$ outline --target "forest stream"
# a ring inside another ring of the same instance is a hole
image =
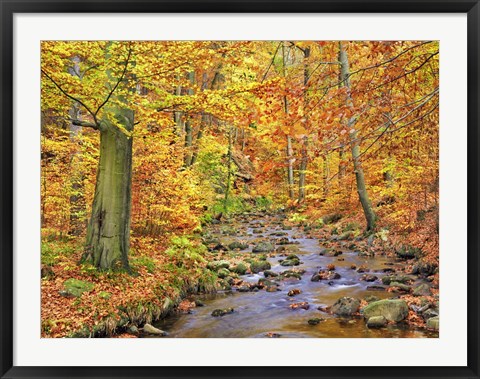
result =
[[[276,248],[276,252],[269,254],[267,259],[274,273],[281,273],[294,267],[285,267],[280,264],[287,254],[277,253],[280,246],[291,247],[300,260],[300,264],[293,269],[301,273],[305,270],[300,279],[294,277],[286,278],[280,276],[267,278],[274,282],[277,289],[273,291],[255,287],[256,283],[265,279],[264,272],[242,275],[240,279],[252,286],[253,290],[243,292],[237,288],[206,295],[197,295],[190,299],[196,301],[198,306],[186,313],[177,312],[156,323],[155,326],[167,332],[167,337],[215,338],[262,337],[317,337],[336,338],[340,337],[351,338],[381,337],[385,338],[438,337],[438,332],[419,329],[400,323],[380,328],[368,328],[362,316],[342,318],[329,313],[325,308],[330,306],[343,296],[364,299],[374,296],[379,299],[394,298],[399,294],[386,291],[387,286],[382,285],[381,277],[402,269],[402,262],[385,256],[368,257],[347,249],[339,256],[321,256],[322,241],[313,237],[300,226],[285,228],[280,215],[267,215],[255,213],[244,216],[240,216],[230,223],[212,225],[210,233],[220,239],[225,237],[225,230],[235,230],[235,235],[228,238],[248,243],[249,247],[238,253],[250,255],[254,246],[262,241],[270,241]],[[314,281],[310,280],[315,273],[331,264],[335,265],[335,272],[340,275],[339,279]],[[378,277],[372,281],[365,281],[365,274],[352,267],[368,267],[368,275]],[[221,310],[233,308],[233,312],[219,317],[211,316],[214,310]],[[301,290],[295,296],[287,295],[291,290]],[[418,277],[412,285],[419,285],[423,281]],[[290,306],[295,303],[305,305],[294,309]]]

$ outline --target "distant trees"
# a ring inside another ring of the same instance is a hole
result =
[[[380,219],[408,230],[416,221],[416,215],[431,212],[438,202],[438,43],[433,41],[364,42],[312,41],[247,41],[225,42],[197,41],[135,42],[95,41],[87,42],[50,41],[42,43],[42,165],[63,149],[56,162],[67,171],[63,157],[71,157],[69,172],[77,171],[68,185],[55,170],[42,170],[42,217],[45,225],[77,224],[72,234],[80,234],[84,211],[74,207],[81,203],[89,213],[84,259],[101,269],[120,268],[129,269],[130,229],[143,233],[154,233],[197,225],[204,210],[213,207],[220,194],[225,204],[237,194],[246,191],[246,196],[267,196],[291,207],[300,206],[327,212],[362,209],[368,230],[374,230]],[[65,141],[58,129],[67,124],[76,146]],[[247,175],[237,166],[240,160],[252,166]],[[55,189],[60,200],[51,201],[49,188]],[[88,168],[93,161],[98,165],[96,175]],[[248,182],[248,186],[239,186],[236,179]]]

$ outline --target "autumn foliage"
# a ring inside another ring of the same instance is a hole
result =
[[[122,307],[141,323],[162,315],[188,291],[200,285],[212,291],[216,279],[203,272],[208,254],[193,236],[214,219],[242,209],[243,204],[256,205],[266,201],[274,209],[283,209],[313,224],[335,214],[341,215],[340,226],[355,223],[364,230],[367,226],[358,194],[358,177],[352,162],[356,159],[364,173],[365,187],[377,219],[375,231],[386,252],[393,254],[400,249],[419,249],[421,261],[438,266],[439,142],[439,43],[434,41],[364,41],[342,42],[349,61],[348,79],[341,80],[340,44],[336,41],[126,41],[47,41],[42,43],[42,147],[41,168],[42,264],[51,271],[42,280],[42,336],[55,337],[71,335],[83,328],[108,335],[121,323],[118,308]],[[100,143],[98,128],[103,118],[109,120],[133,140],[131,196],[131,239],[129,257],[132,272],[100,271],[81,260],[95,192]],[[65,280],[72,278],[93,282],[95,287],[80,298],[61,296]],[[136,115],[134,131],[123,130],[112,109],[125,106]],[[352,156],[352,145],[359,144],[359,157]]]

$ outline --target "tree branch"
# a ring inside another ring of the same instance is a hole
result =
[[[73,125],[77,126],[88,127],[98,130],[99,128],[97,124],[75,119],[71,119],[70,121]]]
[[[131,53],[132,53],[131,42],[129,45],[128,53],[125,65],[122,73],[120,77],[115,85],[111,90],[107,97],[104,101],[98,108],[95,113],[95,119],[99,112],[107,103],[119,85],[123,80],[127,70],[128,65],[130,61]]]
[[[69,94],[57,83],[56,83],[54,79],[42,69],[41,71],[58,89],[68,98],[76,102],[77,102],[85,108],[89,114],[93,117],[94,121],[98,129],[98,123],[96,119],[96,114],[94,114],[86,104],[77,98]]]

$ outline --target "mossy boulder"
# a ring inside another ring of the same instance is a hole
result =
[[[360,302],[358,299],[349,297],[342,297],[336,301],[333,305],[331,309],[332,313],[341,316],[351,316],[359,310],[360,306]]]
[[[286,259],[281,262],[281,266],[287,267],[292,266],[298,266],[300,264],[300,260],[298,258],[295,258],[291,259]]]
[[[405,284],[415,280],[415,278],[409,275],[388,275],[390,276],[386,276],[382,277],[382,283],[386,285],[390,285],[392,281],[393,282],[401,283]]]
[[[291,244],[291,243],[288,237],[281,237],[283,238],[279,238],[276,242],[277,245],[287,245]]]
[[[148,324],[145,324],[143,328],[143,332],[149,334],[154,335],[158,335],[163,336],[167,335],[167,333],[147,323]]]
[[[228,277],[230,275],[230,271],[226,268],[220,268],[217,272],[218,277],[222,279],[224,279]]]
[[[234,308],[226,308],[224,309],[216,309],[210,314],[214,317],[221,317],[225,315],[230,314],[234,312]]]
[[[237,274],[241,275],[245,275],[248,268],[244,263],[238,263],[237,265],[231,268],[231,271]]]
[[[386,299],[373,302],[366,306],[363,310],[364,317],[368,319],[375,316],[383,316],[386,320],[390,321],[399,322],[403,320],[407,317],[409,311],[407,303],[403,300],[397,299]]]
[[[227,280],[223,279],[219,279],[217,283],[217,289],[222,290],[227,290],[225,291],[231,290],[232,287],[231,286],[228,282]]]
[[[64,283],[64,290],[59,292],[61,295],[67,297],[80,297],[84,292],[88,292],[92,291],[95,286],[93,283],[87,281],[83,281],[73,278],[69,278]]]
[[[429,318],[427,321],[426,325],[428,329],[430,329],[438,331],[439,329],[439,316],[434,316],[436,317]]]
[[[286,236],[289,234],[285,232],[273,232],[269,234],[272,236],[278,236],[276,237]]]
[[[285,279],[292,278],[294,278],[300,280],[302,277],[302,275],[298,272],[290,270],[287,270],[281,273],[281,277]]]
[[[438,265],[434,263],[428,262],[422,262],[422,261],[415,264],[412,269],[412,274],[427,276],[428,276],[432,275],[436,273],[438,269]]]
[[[290,244],[286,245],[282,245],[280,246],[275,250],[279,253],[283,253],[287,254],[297,252],[299,251],[299,249],[298,245],[294,244]]]
[[[397,290],[393,292],[410,292],[411,290],[411,286],[398,282],[391,282],[390,284],[390,288],[397,289]]]
[[[255,253],[264,252],[270,252],[274,251],[274,247],[272,243],[265,241],[263,242],[261,242],[254,246],[253,250],[251,250]]]
[[[404,260],[416,258],[420,258],[422,254],[421,250],[417,248],[409,246],[403,246],[398,250],[396,252],[397,257]]]
[[[333,249],[331,248],[322,248],[319,253],[319,255],[329,257],[338,257],[336,256],[342,255],[342,251]]]
[[[431,293],[430,287],[428,284],[424,283],[419,285],[413,290],[413,295],[416,296],[429,296]]]
[[[230,243],[229,242],[228,247],[231,250],[233,250],[237,249],[242,250],[247,249],[249,247],[248,243],[244,243],[239,241],[234,241]]]
[[[271,264],[267,261],[253,261],[250,265],[250,269],[252,272],[253,273],[258,273],[262,271],[269,270],[271,269]]]
[[[367,321],[367,327],[372,328],[379,328],[384,327],[387,323],[387,319],[383,316],[371,316]]]
[[[217,271],[220,269],[224,268],[228,269],[230,266],[230,262],[229,262],[225,260],[222,260],[218,261],[212,261],[207,264],[207,268],[211,270],[212,271]]]
[[[271,277],[278,277],[279,275],[279,274],[273,271],[269,270],[265,270],[264,273],[264,275],[266,278]]]

